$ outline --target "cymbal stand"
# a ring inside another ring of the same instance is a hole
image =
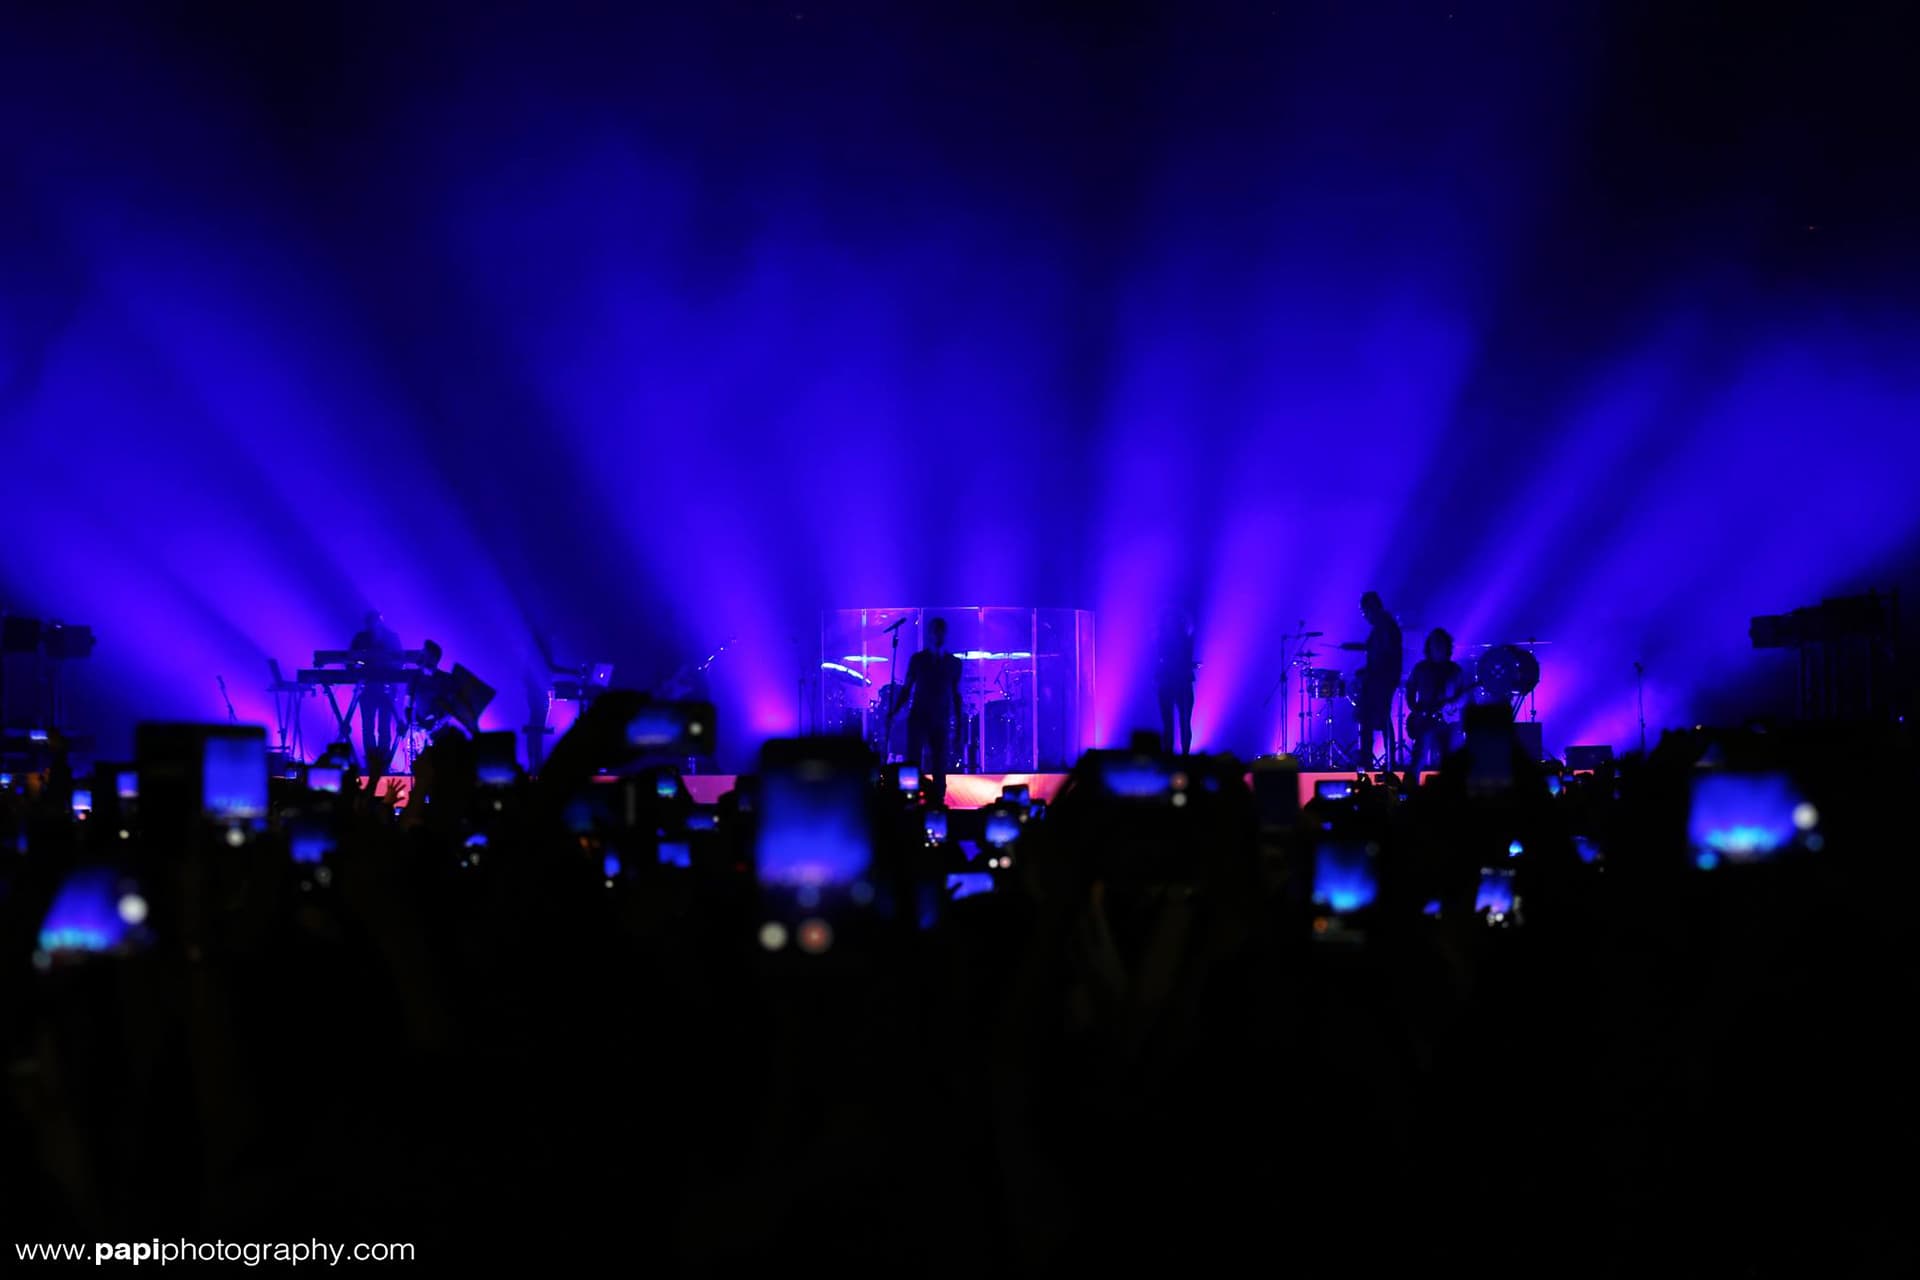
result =
[[[1526,643],[1527,652],[1534,660],[1534,667],[1536,674],[1533,687],[1529,692],[1528,698],[1530,711],[1530,721],[1538,722],[1537,703],[1537,692],[1539,681],[1538,673],[1540,669],[1537,654],[1535,650],[1536,641],[1530,637]]]
[[[1299,631],[1281,636],[1280,675],[1263,700],[1262,707],[1269,706],[1276,691],[1282,695],[1282,706],[1280,751],[1285,754],[1291,750],[1288,721],[1294,716],[1290,675],[1292,668],[1298,664],[1299,649],[1289,654],[1287,645],[1296,640],[1304,642],[1306,627],[1303,619]],[[1300,744],[1304,746],[1306,739],[1305,715],[1303,711]]]

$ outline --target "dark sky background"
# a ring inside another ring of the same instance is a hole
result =
[[[1745,646],[1747,616],[1916,578],[1920,95],[1913,6],[1897,4],[788,4],[79,4],[14,15],[0,61],[0,500],[15,522],[0,562],[0,606],[91,621],[104,636],[84,705],[109,735],[143,714],[219,715],[211,679],[342,641],[363,608],[382,607],[410,640],[431,633],[501,689],[496,723],[518,724],[544,661],[613,658],[643,683],[731,638],[716,690],[742,740],[785,729],[822,608],[913,603],[1070,605],[1099,611],[1101,732],[1111,739],[1151,715],[1140,636],[1161,600],[1180,601],[1199,622],[1202,741],[1251,753],[1273,745],[1274,636],[1296,621],[1356,636],[1358,592],[1380,588],[1413,633],[1446,624],[1468,642],[1545,635],[1557,645],[1540,692],[1551,743],[1624,738],[1633,658],[1647,661],[1656,724],[1779,704],[1780,666]]]

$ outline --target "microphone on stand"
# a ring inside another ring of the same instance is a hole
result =
[[[891,624],[883,629],[882,634],[890,633],[905,625],[908,620],[908,616],[903,614],[895,623]]]

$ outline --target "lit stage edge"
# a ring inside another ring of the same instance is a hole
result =
[[[1003,774],[953,774],[946,776],[948,809],[979,809],[997,802],[1006,786],[1028,785],[1030,798],[1051,803],[1069,775],[1065,773],[1011,773]],[[736,785],[738,775],[683,775],[682,781],[694,803],[711,806]],[[1313,798],[1315,783],[1323,779],[1351,781],[1359,775],[1352,771],[1319,771],[1298,773],[1299,799],[1303,806]],[[390,798],[396,808],[405,808],[414,780],[405,775],[383,777],[378,784],[378,795]],[[1437,774],[1431,770],[1419,774],[1419,783],[1424,784]],[[1366,775],[1377,780],[1380,774]],[[1246,775],[1250,786],[1252,774]]]
[[[946,806],[950,809],[975,809],[988,806],[999,800],[1004,787],[1026,784],[1032,799],[1051,803],[1069,775],[1065,773],[1010,773],[1006,774],[951,774],[946,777]],[[685,775],[682,780],[695,803],[711,804],[734,787],[737,775]],[[1313,798],[1315,784],[1324,778],[1351,781],[1359,775],[1352,771],[1320,771],[1298,773],[1299,799],[1303,806]],[[1418,774],[1422,785],[1437,774],[1433,770]],[[1369,777],[1377,780],[1381,775],[1370,772]],[[1245,776],[1250,786],[1252,777],[1250,773]]]

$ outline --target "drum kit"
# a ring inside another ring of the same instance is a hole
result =
[[[953,654],[962,662],[961,695],[964,719],[949,728],[948,770],[954,772],[1012,772],[1031,768],[1034,671],[1031,651],[968,651]],[[894,700],[905,695],[905,685],[895,682],[877,683],[870,670],[893,663],[888,656],[855,654],[820,664],[828,732],[860,737],[883,759],[903,758],[907,751],[907,717],[894,714]]]
[[[1359,712],[1364,670],[1314,665],[1319,661],[1339,661],[1339,653],[1365,654],[1365,642],[1346,642],[1322,652],[1307,646],[1307,641],[1321,633],[1303,632],[1286,638],[1302,644],[1290,657],[1286,668],[1298,691],[1298,739],[1290,748],[1307,769],[1339,770],[1374,767],[1377,761],[1359,761]],[[1552,642],[1533,638],[1470,646],[1462,665],[1469,679],[1468,703],[1502,707],[1509,718],[1517,719],[1521,708],[1536,698],[1542,670],[1535,650]],[[1392,723],[1404,727],[1406,719],[1404,672],[1395,695],[1399,701]],[[1406,737],[1399,737],[1395,755],[1411,758]],[[1537,701],[1533,702],[1530,718],[1537,719]]]

